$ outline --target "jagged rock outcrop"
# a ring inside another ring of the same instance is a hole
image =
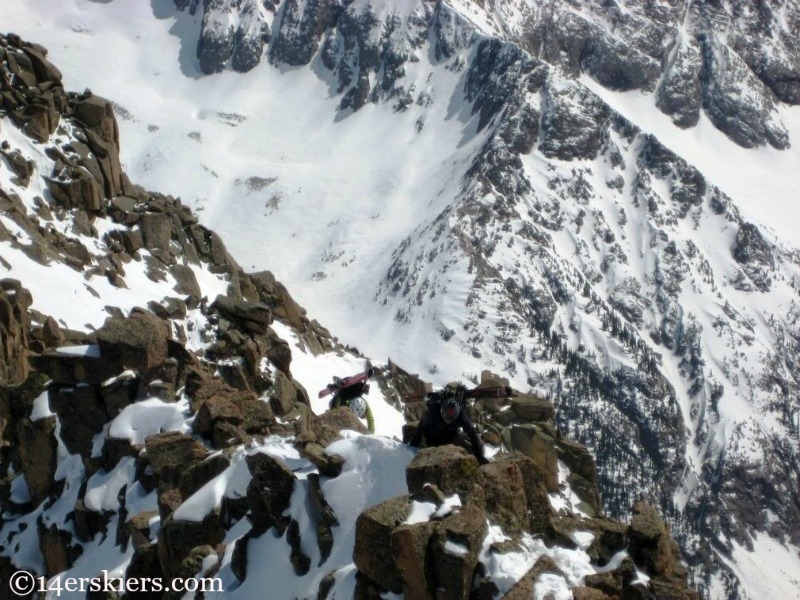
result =
[[[29,352],[28,345],[28,333],[30,326],[28,311],[32,301],[31,293],[22,287],[19,281],[4,278],[0,283],[0,353],[0,385],[7,386],[17,385],[25,381],[28,376],[30,367],[27,360]]]
[[[478,565],[480,550],[487,533],[486,523],[500,524],[506,533],[530,532],[545,536],[552,543],[574,544],[575,531],[591,532],[593,541],[587,551],[593,562],[604,566],[617,553],[627,550],[633,560],[626,558],[619,567],[606,573],[587,576],[585,584],[574,590],[575,598],[600,598],[607,594],[619,597],[633,597],[654,593],[657,597],[700,598],[687,584],[686,569],[677,557],[677,546],[654,509],[643,504],[634,507],[634,519],[629,527],[607,519],[568,517],[551,511],[548,495],[521,481],[522,476],[533,482],[538,468],[521,455],[509,455],[480,468],[475,458],[453,445],[421,450],[407,469],[409,495],[390,499],[364,511],[357,520],[354,561],[359,570],[361,587],[401,593],[414,598],[431,598],[435,589],[437,598],[469,598],[477,579],[480,589],[491,595],[498,593],[496,584],[482,577]],[[544,556],[504,597],[508,598],[527,597],[540,574],[547,572],[563,575],[550,557]],[[439,510],[433,518],[408,522],[414,501],[433,502]],[[634,563],[653,578],[649,590],[636,580]],[[462,502],[444,511],[443,503],[447,495],[457,495]],[[493,546],[491,551],[497,553],[514,552],[512,543],[509,547]],[[543,527],[534,528],[538,520]]]
[[[204,9],[201,32],[197,45],[197,55],[201,71],[206,74],[221,72],[229,62],[232,69],[239,72],[247,72],[257,65],[261,59],[265,44],[270,38],[269,26],[263,19],[262,11],[275,8],[268,3],[261,3],[251,0],[232,2],[228,0],[214,0],[210,2],[204,2]],[[183,11],[187,3],[182,0],[175,0],[176,6]],[[192,13],[195,5],[191,6]]]
[[[47,50],[41,46],[23,41],[15,34],[0,37],[0,52],[2,52],[2,63],[8,66],[3,72],[1,97],[3,108],[23,131],[37,141],[44,142],[55,131],[61,115],[67,107],[67,98],[61,82],[62,74],[47,58]],[[35,88],[37,92],[30,101],[28,92],[30,88]]]

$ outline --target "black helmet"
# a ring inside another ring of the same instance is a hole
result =
[[[441,404],[440,409],[440,413],[445,423],[452,424],[459,416],[461,410],[458,401],[454,398],[446,398]]]

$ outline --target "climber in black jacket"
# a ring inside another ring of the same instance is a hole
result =
[[[413,436],[408,445],[414,447],[420,447],[424,435],[427,446],[439,446],[449,444],[457,445],[466,449],[476,456],[480,464],[487,464],[488,460],[485,456],[484,445],[475,426],[466,414],[457,398],[453,397],[447,397],[437,402],[429,402],[428,409],[421,419]]]

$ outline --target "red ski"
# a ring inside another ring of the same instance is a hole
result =
[[[361,373],[340,379],[334,377],[334,382],[330,384],[318,392],[318,398],[323,398],[330,394],[351,386],[365,381],[374,375],[374,368],[370,367],[367,370]]]

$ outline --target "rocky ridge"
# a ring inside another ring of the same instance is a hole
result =
[[[322,562],[328,557],[337,521],[318,483],[339,476],[345,459],[325,450],[344,428],[363,432],[363,426],[345,409],[314,416],[302,385],[293,376],[291,346],[275,332],[279,323],[291,332],[298,349],[317,354],[337,349],[328,332],[308,317],[270,273],[246,274],[229,255],[221,239],[205,227],[176,199],[144,190],[130,182],[120,167],[118,131],[111,103],[90,93],[68,94],[45,49],[12,35],[0,36],[3,70],[1,131],[18,145],[3,144],[3,167],[11,176],[1,193],[0,240],[8,250],[2,266],[13,275],[18,255],[33,264],[79,273],[92,296],[100,289],[136,289],[136,272],[169,292],[126,310],[109,304],[103,325],[75,330],[32,308],[34,299],[23,283],[6,277],[0,283],[0,329],[3,357],[0,384],[0,432],[4,477],[0,489],[4,512],[0,527],[2,580],[19,566],[49,577],[85,566],[96,549],[128,558],[127,577],[187,577],[229,569],[240,583],[247,580],[249,543],[273,528],[286,539],[295,571],[299,576],[312,567],[299,538],[299,522],[285,513],[298,478],[288,464],[262,451],[275,438],[290,440],[313,471],[306,475],[318,507],[317,540]],[[403,588],[414,597],[427,597],[444,579],[458,583],[441,597],[494,596],[498,586],[485,576],[474,593],[471,580],[479,570],[477,550],[488,520],[514,536],[543,535],[551,547],[576,547],[573,532],[589,530],[601,540],[587,548],[588,556],[600,566],[622,551],[620,567],[588,580],[573,593],[585,598],[648,593],[637,575],[637,565],[652,578],[651,588],[691,599],[678,551],[661,518],[650,508],[637,504],[630,527],[602,518],[594,461],[584,446],[560,437],[551,402],[519,394],[510,402],[472,407],[489,440],[518,451],[479,470],[474,458],[448,448],[423,450],[407,468],[410,496],[389,501],[394,517],[380,504],[359,516],[354,560],[361,574],[358,595]],[[433,522],[395,529],[393,520],[418,499],[442,505],[446,494],[463,496],[464,506]],[[188,507],[207,483],[236,469],[245,472],[199,521],[187,517]],[[568,466],[568,482],[580,500],[575,510],[553,511],[548,493],[568,488],[559,471],[559,460]],[[558,568],[542,558],[509,595],[534,585],[539,574]],[[421,382],[397,369],[388,389],[420,389]],[[389,555],[374,542],[387,537],[399,540],[401,555]],[[211,303],[204,293],[208,274],[225,288]],[[467,544],[468,555],[454,560],[447,544],[451,538]],[[147,415],[157,410],[168,417],[150,432]],[[226,554],[226,539],[234,526],[243,531]],[[520,542],[492,547],[493,554],[514,552]],[[38,145],[21,143],[13,128],[26,132]],[[509,481],[525,494],[507,494]],[[328,596],[321,583],[318,597]]]

